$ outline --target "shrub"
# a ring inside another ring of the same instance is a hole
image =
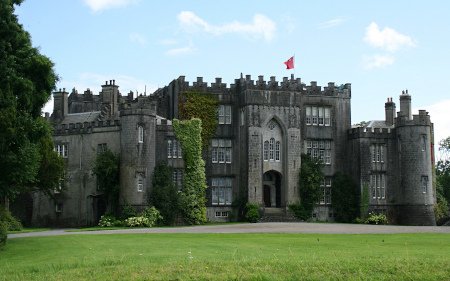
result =
[[[5,223],[1,221],[0,222],[0,247],[1,247],[6,244],[7,234],[7,227],[6,223]]]
[[[138,217],[130,217],[125,220],[125,226],[132,227],[150,227],[152,226],[149,219],[145,217],[141,216],[136,216]]]
[[[14,217],[12,215],[9,211],[1,207],[0,208],[0,222],[3,222],[5,225],[7,229],[7,231],[19,231],[23,229],[21,222]]]
[[[136,217],[137,215],[137,213],[135,209],[130,205],[128,204],[124,204],[122,208],[120,219],[125,220],[128,218],[132,217]]]
[[[163,220],[163,217],[161,216],[159,211],[153,206],[152,207],[148,207],[144,209],[140,215],[141,216],[147,218],[149,221],[149,227],[151,227],[157,224],[158,222]]]
[[[259,207],[257,204],[251,203],[247,203],[246,206],[246,210],[245,217],[248,222],[255,223],[259,220],[260,217],[259,212]]]
[[[121,221],[116,219],[114,216],[110,215],[102,215],[100,219],[98,225],[102,227],[108,227],[119,226],[123,223]]]
[[[311,217],[311,213],[309,209],[305,209],[301,204],[297,203],[296,204],[292,204],[288,206],[289,210],[293,213],[295,217],[304,221],[306,221]]]
[[[385,225],[389,223],[388,222],[386,215],[381,213],[380,214],[374,213],[369,213],[368,217],[365,222],[367,224]]]

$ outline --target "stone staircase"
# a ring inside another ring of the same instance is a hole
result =
[[[259,222],[298,222],[302,221],[298,219],[294,217],[294,216],[291,212],[287,211],[283,208],[270,208],[266,207],[264,210],[264,213],[260,219]]]

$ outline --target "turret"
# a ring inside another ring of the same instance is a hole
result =
[[[396,111],[396,106],[394,102],[393,103],[392,98],[388,98],[386,103],[385,104],[385,119],[386,125],[391,126],[394,124],[395,113]]]

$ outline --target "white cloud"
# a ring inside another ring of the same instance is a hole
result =
[[[391,65],[394,63],[395,59],[393,56],[389,55],[371,55],[373,56],[368,56],[364,57],[363,62],[365,70],[366,69],[370,69],[381,68],[386,66]]]
[[[176,48],[169,49],[169,50],[165,52],[166,55],[171,56],[177,56],[189,54],[194,53],[196,49],[195,48],[192,44],[188,44],[190,45],[184,47]]]
[[[191,11],[183,11],[177,15],[178,20],[182,28],[189,32],[196,32],[200,31],[218,36],[229,33],[237,33],[249,36],[257,39],[262,38],[267,41],[271,41],[274,37],[276,29],[276,23],[269,18],[261,14],[255,14],[252,23],[243,23],[235,21],[221,25],[213,25],[201,18]]]
[[[127,6],[131,4],[137,3],[140,0],[84,0],[84,2],[93,12],[97,12],[103,10],[114,8],[119,8]]]
[[[374,21],[367,26],[364,41],[373,47],[382,49],[390,52],[394,52],[404,47],[413,47],[416,45],[413,39],[409,36],[402,34],[391,28],[387,27],[381,30]]]
[[[147,40],[145,36],[139,33],[135,32],[134,32],[129,35],[130,42],[136,43],[142,46],[145,46],[147,44]]]
[[[339,17],[331,20],[320,23],[318,27],[320,29],[325,29],[335,27],[345,22],[345,19]]]

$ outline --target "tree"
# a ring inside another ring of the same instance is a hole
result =
[[[317,159],[312,158],[308,155],[304,154],[301,157],[302,162],[301,163],[299,179],[299,184],[300,188],[299,192],[300,196],[300,205],[296,207],[292,206],[294,210],[296,216],[301,219],[306,220],[310,218],[315,204],[319,201],[321,195],[321,191],[320,186],[324,178],[322,170],[323,165],[321,161]]]
[[[155,166],[152,182],[153,189],[150,198],[150,204],[154,206],[157,210],[158,209],[163,218],[163,225],[173,225],[177,216],[179,213],[179,200],[178,191],[172,180],[172,175],[173,169],[165,163],[161,163]]]
[[[447,137],[439,142],[440,147],[439,150],[441,153],[441,160],[438,161],[436,165],[436,195],[437,203],[435,207],[435,213],[437,221],[443,221],[449,214],[449,209],[448,202],[450,202],[450,141],[450,137]]]
[[[335,216],[336,221],[341,222],[351,222],[357,218],[359,210],[359,204],[358,187],[353,181],[350,176],[337,172],[334,176],[333,179],[331,195],[331,200]]]
[[[0,153],[0,197],[7,197],[12,198],[19,193],[37,189],[49,192],[58,184],[60,177],[63,173],[63,166],[53,150],[51,142],[51,131],[49,125],[41,116],[41,110],[43,106],[49,99],[58,77],[53,70],[53,63],[45,56],[40,54],[37,48],[32,47],[30,36],[18,22],[17,16],[13,14],[15,5],[20,5],[21,0],[5,0],[0,2]],[[51,169],[55,176],[48,176],[47,169]]]
[[[98,154],[96,158],[94,163],[93,172],[97,178],[97,182],[99,190],[104,194],[106,200],[108,212],[112,212],[113,213],[117,211],[119,197],[120,185],[119,187],[120,169],[120,163],[119,156],[113,153],[111,150],[107,149],[107,150]]]

